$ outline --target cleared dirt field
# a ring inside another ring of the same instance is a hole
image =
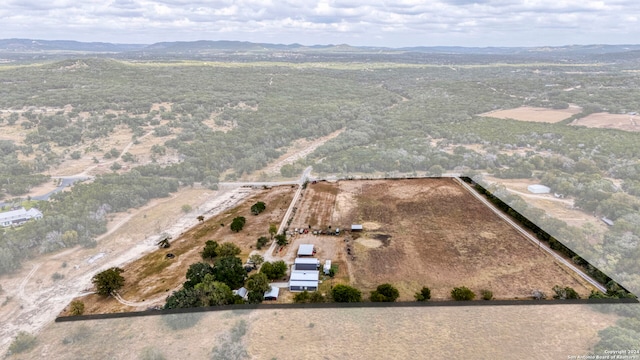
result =
[[[351,222],[365,224],[363,233],[351,233],[346,236],[330,236],[318,246],[325,249],[332,245],[342,249],[351,248],[352,257],[343,251],[331,250],[341,260],[347,263],[352,284],[367,294],[379,284],[389,282],[400,290],[400,300],[411,301],[415,292],[423,286],[431,287],[433,299],[449,299],[451,288],[464,285],[478,293],[483,289],[490,289],[497,299],[528,299],[535,288],[551,295],[553,285],[571,286],[583,296],[588,296],[592,288],[574,274],[554,261],[552,257],[537,248],[468,193],[451,178],[436,179],[348,181],[312,184],[308,186],[307,200],[317,193],[334,193],[328,187],[337,188],[337,198],[352,199],[353,206],[340,206],[338,218],[349,220],[342,223],[332,223],[333,227],[350,228]],[[308,210],[302,205],[294,220],[306,218],[306,213],[313,213],[315,207],[337,209],[332,196],[325,196],[324,200],[308,201],[313,206]],[[317,186],[322,191],[314,191]],[[318,201],[325,201],[321,206]]]
[[[504,119],[509,119],[521,121],[555,123],[566,119],[573,115],[581,112],[581,108],[576,106],[570,106],[569,108],[560,110],[543,108],[531,107],[524,106],[519,108],[504,110],[498,110],[480,114],[480,116]]]
[[[294,194],[288,185],[259,191],[240,205],[193,227],[181,234],[172,241],[170,248],[158,250],[147,254],[139,259],[122,267],[124,270],[125,286],[118,292],[129,306],[121,303],[112,297],[106,298],[93,294],[79,298],[86,304],[85,314],[108,313],[141,310],[154,306],[163,306],[166,298],[173,291],[179,289],[184,281],[187,270],[191,264],[201,261],[200,253],[207,240],[214,240],[219,243],[232,242],[239,246],[243,252],[239,256],[245,260],[253,249],[259,236],[268,236],[269,224],[280,222]],[[248,220],[242,232],[235,233],[230,230],[229,225],[235,216],[243,216]],[[256,217],[250,213],[250,208],[256,201],[264,201],[268,209]],[[175,258],[169,260],[166,256],[167,252],[174,254]],[[194,218],[199,214],[193,213]],[[67,315],[64,311],[61,315]]]
[[[640,116],[636,115],[622,114],[595,113],[573,121],[570,125],[591,127],[592,128],[603,128],[637,132],[640,131]]]

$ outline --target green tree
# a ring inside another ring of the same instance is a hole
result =
[[[207,274],[214,274],[214,268],[207,263],[201,262],[197,262],[199,263],[192,264],[187,271],[186,275],[187,281],[183,285],[184,288],[192,288],[196,285],[202,281]]]
[[[397,299],[399,295],[399,291],[389,283],[385,283],[378,286],[375,291],[372,291],[370,295],[370,300],[373,302],[393,302]]]
[[[261,302],[264,298],[264,293],[269,290],[270,290],[271,286],[269,280],[264,273],[258,273],[250,276],[247,280],[245,286],[249,292],[248,297],[250,303],[257,303]]]
[[[454,300],[461,301],[465,301],[472,300],[474,299],[476,295],[473,291],[468,288],[464,286],[460,287],[458,287],[454,288],[451,292],[451,296]]]
[[[279,234],[275,236],[276,243],[280,246],[284,246],[288,244],[288,242],[285,234]]]
[[[266,275],[268,279],[273,280],[281,278],[285,275],[287,270],[287,266],[285,262],[281,260],[273,262],[266,262],[262,265],[260,269],[260,273],[262,273]]]
[[[222,257],[235,256],[240,254],[241,250],[238,246],[234,244],[229,242],[225,242],[218,247],[217,252],[218,256]]]
[[[96,293],[105,296],[109,296],[116,291],[123,287],[125,280],[121,273],[125,271],[120,268],[114,267],[103,271],[97,274],[92,278],[92,282],[96,287]]]
[[[200,222],[204,222],[204,217],[203,215],[199,215],[197,218],[198,221]]]
[[[184,287],[178,291],[174,291],[171,295],[167,297],[164,309],[189,308],[199,307],[203,306],[201,299],[201,292],[192,287]]]
[[[215,279],[226,284],[233,289],[237,289],[243,285],[246,274],[245,270],[240,259],[236,257],[229,257],[219,257],[214,267],[214,273]]]
[[[209,240],[205,242],[205,246],[202,252],[200,253],[203,260],[211,260],[215,259],[218,255],[218,251],[219,245],[216,241],[210,240]]]
[[[269,231],[270,237],[272,241],[275,235],[276,235],[278,230],[276,224],[272,223],[269,226]]]
[[[242,230],[246,222],[246,219],[243,217],[235,217],[232,221],[231,226],[230,224],[230,229],[235,232],[238,232]]]
[[[210,274],[207,274],[201,283],[197,284],[194,288],[199,294],[201,300],[202,306],[214,306],[225,305],[233,303],[233,294],[230,288],[227,284],[220,281],[216,281],[214,276]]]
[[[326,298],[319,291],[309,292],[305,290],[294,295],[294,302],[297,303],[321,303],[326,302]]]
[[[253,215],[257,215],[264,211],[266,208],[266,206],[264,202],[260,201],[258,202],[257,202],[251,206],[250,210]]]
[[[430,299],[431,297],[431,293],[429,288],[427,287],[423,287],[420,291],[415,294],[414,297],[416,300],[417,301],[426,301]]]
[[[82,301],[78,300],[75,300],[71,302],[69,311],[72,316],[78,316],[83,314],[85,309],[85,305]]]
[[[261,249],[268,244],[269,240],[267,237],[261,236],[263,237],[261,237],[257,239],[256,248],[260,250]]]
[[[555,299],[562,299],[560,300],[569,299],[578,299],[580,298],[579,294],[572,288],[570,287],[563,287],[556,285],[552,288],[555,293],[556,294],[552,297]]]
[[[357,289],[347,285],[341,284],[337,284],[339,285],[334,286],[331,292],[332,297],[334,302],[361,302],[362,298],[361,292]]]
[[[258,267],[264,262],[264,258],[262,255],[258,254],[254,254],[250,256],[249,259],[256,267]]]

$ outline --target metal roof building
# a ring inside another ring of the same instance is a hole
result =
[[[538,184],[534,184],[536,185],[529,185],[527,188],[528,191],[535,194],[541,194],[550,193],[550,188],[546,186]]]
[[[320,265],[320,261],[318,259],[314,258],[296,258],[294,262],[294,271],[305,270],[316,270],[318,269]]]
[[[264,300],[277,300],[279,293],[279,288],[274,286],[271,286],[270,290],[264,293]]]
[[[315,291],[318,289],[319,279],[319,271],[301,271],[293,270],[291,274],[289,282],[289,291]]]
[[[14,225],[20,225],[32,219],[39,219],[43,217],[43,214],[38,209],[34,208],[27,210],[23,207],[16,210],[0,213],[0,226],[6,227]]]
[[[351,231],[361,231],[363,230],[363,226],[359,224],[354,224],[352,225],[351,226]]]
[[[331,267],[331,260],[326,260],[324,265],[323,267],[323,271],[325,275],[328,275],[330,273]]]
[[[314,247],[313,244],[301,244],[299,247],[297,254],[299,256],[312,256],[314,251]]]

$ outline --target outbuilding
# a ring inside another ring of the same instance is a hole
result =
[[[236,295],[240,296],[242,299],[247,300],[248,295],[248,291],[246,288],[242,287],[240,288],[231,292],[235,295]]]
[[[277,300],[279,293],[279,288],[274,286],[271,286],[270,290],[264,293],[264,300]]]
[[[533,185],[529,185],[527,188],[529,192],[536,194],[545,194],[550,193],[551,189],[549,187],[539,184],[535,184]]]
[[[329,275],[330,274],[331,266],[331,260],[326,260],[324,265],[323,267],[323,271],[325,275]]]
[[[318,259],[314,258],[310,258],[306,257],[308,258],[296,258],[294,262],[294,271],[305,270],[317,270],[320,266],[320,262]]]
[[[299,247],[297,254],[298,257],[305,256],[313,256],[314,254],[314,245],[312,244],[301,244]]]
[[[351,225],[351,231],[354,232],[358,232],[363,231],[363,226],[360,224],[355,224]]]

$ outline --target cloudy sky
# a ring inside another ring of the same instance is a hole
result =
[[[343,44],[397,47],[447,45],[472,46],[523,46],[589,44],[640,44],[640,2],[636,0],[399,0],[391,1],[361,0],[86,0],[0,0],[0,38],[63,39],[120,43],[151,43],[163,41],[222,40],[240,40],[257,42],[315,44]]]

